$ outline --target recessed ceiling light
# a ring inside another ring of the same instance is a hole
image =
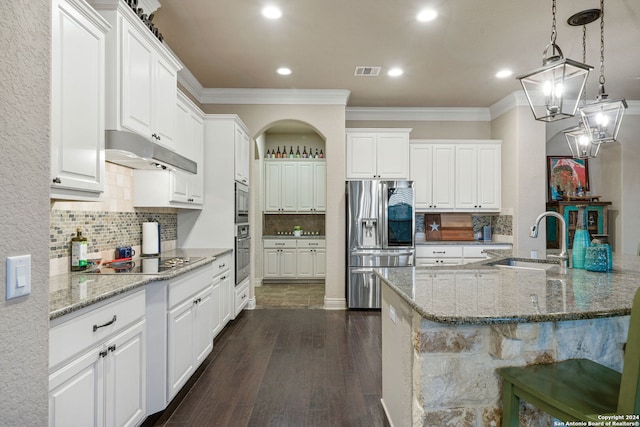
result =
[[[426,9],[421,11],[420,11],[416,17],[417,20],[421,22],[428,22],[434,20],[438,15],[438,14],[435,10],[431,9]]]
[[[397,77],[402,75],[403,74],[403,70],[399,68],[391,68],[388,72],[387,74],[392,77]]]
[[[281,75],[289,75],[292,73],[291,69],[290,69],[286,67],[282,67],[277,69],[277,73]]]
[[[274,6],[266,6],[266,7],[262,9],[262,12],[263,16],[269,19],[278,19],[282,16],[282,12],[278,7]]]
[[[514,73],[510,70],[508,69],[504,69],[497,72],[496,75],[497,78],[505,78],[509,77]]]

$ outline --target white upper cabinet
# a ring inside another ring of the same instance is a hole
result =
[[[104,186],[105,90],[105,37],[110,25],[90,7],[81,1],[53,0],[52,5],[51,135],[51,198],[79,200],[95,200],[101,196]]]
[[[412,140],[410,150],[411,156],[411,178],[414,182],[416,198],[416,209],[424,211],[499,211],[501,206],[501,141],[486,140]]]
[[[181,69],[181,65],[173,55],[149,30],[127,5],[124,1],[108,0],[89,0],[113,27],[107,38],[107,108],[106,129],[128,130],[149,138],[172,150],[176,151],[176,106],[177,72]]]
[[[432,210],[452,209],[455,205],[455,149],[454,145],[438,144],[411,144],[410,150],[411,164],[411,178],[414,182],[415,198],[415,209]]]
[[[479,144],[456,145],[456,207],[460,210],[477,210],[499,211],[501,204],[501,145],[497,143],[483,143]]]
[[[409,179],[409,134],[412,129],[347,129],[346,133],[347,161],[346,179]]]
[[[249,185],[250,155],[250,139],[246,130],[238,124],[236,124],[236,129],[234,143],[235,157],[234,155],[235,164],[234,162],[235,170],[235,181],[248,185]]]
[[[264,184],[264,212],[302,212],[317,213],[326,211],[326,160],[300,160],[274,159],[264,161],[264,171],[265,175]]]

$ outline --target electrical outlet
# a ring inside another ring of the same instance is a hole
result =
[[[538,250],[536,249],[532,249],[530,255],[531,259],[537,259],[538,257]]]

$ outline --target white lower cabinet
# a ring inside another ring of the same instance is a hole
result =
[[[212,277],[210,268],[203,268],[190,273],[168,284],[167,343],[167,403],[174,397],[213,348],[213,316]]]
[[[234,281],[231,272],[231,266],[233,263],[233,255],[230,253],[217,258],[214,262],[213,266],[214,270],[213,289],[213,320],[212,329],[214,338],[227,324],[231,320],[235,317],[235,304]]]
[[[145,291],[142,290],[84,314],[68,319],[62,318],[53,322],[50,330],[49,375],[49,426],[137,426],[146,418],[146,340]]]
[[[490,257],[487,252],[493,250],[507,250],[512,248],[512,244],[496,244],[494,245],[418,245],[416,249],[416,266],[453,265],[458,265],[485,260]]]
[[[263,256],[264,260],[263,265],[263,279],[324,279],[326,272],[326,243],[324,239],[301,239],[264,239],[263,244]]]
[[[326,256],[325,241],[323,240],[310,239],[306,240],[302,239],[297,239],[297,278],[302,279],[306,278],[313,279],[324,278],[326,271]]]

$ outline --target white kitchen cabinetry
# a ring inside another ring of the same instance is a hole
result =
[[[297,258],[296,239],[264,239],[263,243],[264,253],[264,261],[263,266],[265,279],[278,278],[295,279],[297,274],[296,265]]]
[[[450,265],[458,265],[463,264],[463,250],[461,246],[449,245],[443,245],[439,246],[431,245],[420,245],[416,247],[416,266]]]
[[[211,268],[203,268],[187,274],[168,284],[167,343],[167,404],[184,385],[211,350],[213,345],[213,325],[214,301],[212,297],[212,273]]]
[[[178,153],[198,163],[196,175],[179,170],[134,170],[134,207],[172,207],[190,209],[202,209],[204,195],[204,164],[203,159],[204,131],[203,112],[198,108],[180,92],[178,92],[178,101],[176,105],[176,112],[177,136],[180,143],[178,147]]]
[[[264,189],[264,211],[277,213],[296,212],[318,213],[326,211],[326,162],[322,160],[300,160],[275,159],[273,160],[265,160],[264,165],[265,170]]]
[[[49,355],[50,374],[49,379],[49,426],[85,425],[90,426],[133,426],[141,424],[146,415],[146,336],[145,313],[145,291],[141,290],[68,320],[64,317],[54,321],[50,330]]]
[[[235,311],[234,318],[238,316],[239,314],[248,304],[250,296],[250,285],[249,278],[248,278],[239,285],[235,287]]]
[[[411,159],[411,178],[414,182],[415,200],[415,208],[423,210],[444,210],[453,209],[455,205],[455,146],[444,144],[432,144],[412,143],[410,147]]]
[[[483,143],[479,144],[456,144],[456,177],[455,206],[458,210],[489,211],[499,211],[501,204],[501,145],[497,143]]]
[[[236,123],[234,146],[234,158],[235,180],[249,186],[250,162],[250,141],[251,141],[245,128]]]
[[[108,23],[83,1],[75,0],[53,0],[52,5],[51,135],[51,199],[94,200],[100,197],[104,188],[105,95],[105,76],[106,34],[110,28]]]
[[[172,53],[158,40],[124,1],[110,0],[88,0],[99,11],[113,27],[107,38],[107,108],[106,125],[107,129],[128,130],[152,139],[170,149],[176,151],[176,102],[177,72],[183,67]]]
[[[214,275],[213,284],[214,290],[218,295],[216,299],[216,305],[214,308],[213,335],[214,337],[225,327],[227,323],[235,317],[235,306],[234,279],[232,276],[231,268],[234,262],[232,253],[228,253],[217,258],[214,262]]]
[[[488,251],[493,251],[498,250],[502,251],[507,250],[512,250],[512,244],[496,244],[494,245],[471,245],[463,246],[463,250],[464,264],[485,260],[489,258]]]
[[[409,134],[411,129],[370,129],[346,129],[347,164],[346,179],[409,179]]]
[[[326,257],[325,240],[315,239],[297,239],[297,279],[321,279],[325,277],[326,271]]]

